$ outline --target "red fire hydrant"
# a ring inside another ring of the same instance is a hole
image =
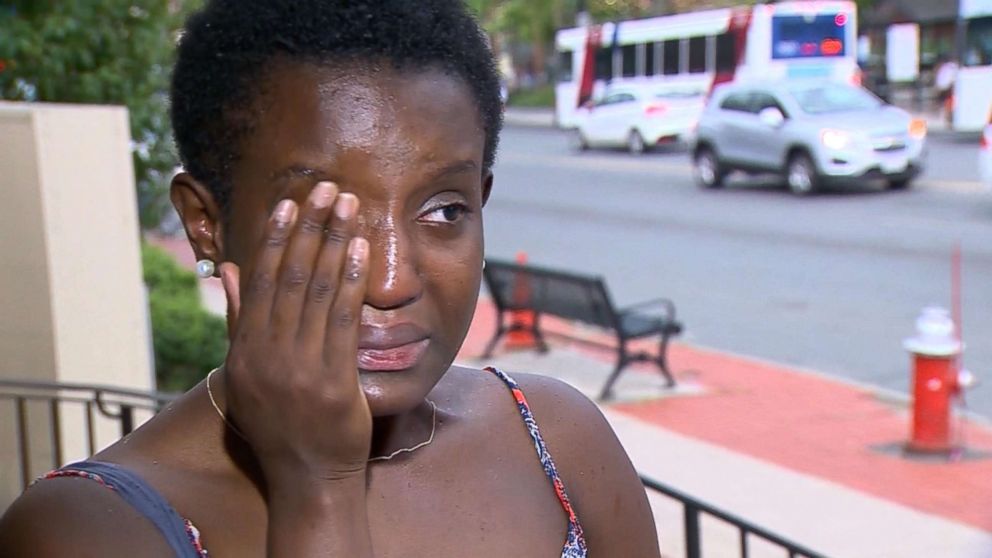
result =
[[[907,451],[924,453],[950,453],[954,448],[951,426],[953,398],[974,383],[973,375],[959,368],[959,358],[964,346],[957,337],[954,324],[947,311],[941,308],[930,307],[924,309],[916,322],[916,336],[905,340],[904,347],[913,355],[914,395],[911,437],[907,445]]]

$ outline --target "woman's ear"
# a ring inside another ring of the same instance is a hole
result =
[[[482,206],[484,207],[488,201],[491,193],[494,177],[493,172],[489,172],[483,177],[482,189]]]
[[[223,226],[221,212],[208,188],[185,172],[181,172],[173,178],[170,191],[170,198],[177,211],[197,260],[208,259],[219,265],[224,260],[223,239]]]

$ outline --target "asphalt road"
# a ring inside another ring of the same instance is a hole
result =
[[[487,254],[511,259],[518,251],[526,251],[532,263],[603,275],[620,306],[660,296],[673,298],[688,329],[682,339],[695,344],[745,354],[907,393],[910,385],[910,360],[900,343],[913,332],[916,315],[927,305],[951,306],[951,250],[960,242],[963,258],[963,336],[967,344],[964,365],[985,382],[967,395],[969,409],[992,418],[992,192],[983,192],[977,180],[976,141],[945,136],[931,137],[929,169],[908,192],[890,192],[878,187],[838,190],[804,199],[793,197],[775,179],[735,177],[725,189],[706,192],[693,185],[688,155],[676,148],[636,157],[620,152],[574,152],[563,132],[542,128],[508,127],[503,134],[494,191],[486,211]]]

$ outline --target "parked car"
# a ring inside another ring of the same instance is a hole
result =
[[[699,88],[672,87],[647,91],[630,88],[613,88],[598,101],[587,104],[578,110],[575,137],[576,146],[583,150],[593,147],[624,147],[632,153],[639,154],[657,144],[677,141],[685,137],[695,126],[704,106],[705,92]]]
[[[828,182],[882,178],[894,189],[906,188],[923,168],[925,156],[926,123],[901,109],[888,105],[863,88],[842,83],[785,81],[772,84],[730,84],[718,88],[701,116],[692,152],[696,180],[702,187],[713,188],[721,186],[726,175],[735,170],[778,173],[784,176],[789,187],[796,195],[808,195]]]

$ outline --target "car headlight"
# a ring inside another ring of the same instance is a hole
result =
[[[824,146],[830,149],[837,150],[843,149],[850,144],[852,139],[850,134],[844,131],[827,129],[821,132],[821,141]]]

